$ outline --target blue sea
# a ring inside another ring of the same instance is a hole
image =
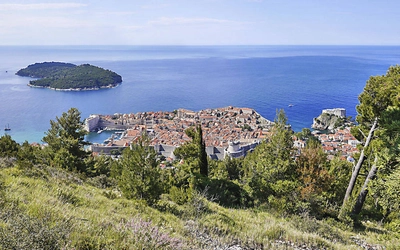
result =
[[[170,111],[180,108],[195,110],[232,106],[252,108],[269,120],[274,120],[277,109],[284,109],[288,118],[288,122],[295,131],[310,127],[314,118],[320,114],[322,109],[339,107],[347,109],[347,116],[356,116],[355,108],[358,103],[358,95],[362,92],[368,78],[373,75],[383,75],[391,65],[400,64],[400,46],[0,46],[0,135],[8,132],[16,142],[40,142],[50,126],[50,121],[73,107],[79,108],[84,119],[91,114],[133,113],[148,111]],[[65,92],[27,87],[30,78],[15,76],[18,70],[35,62],[58,61],[79,64],[88,63],[115,71],[123,77],[123,82],[118,88],[81,92]],[[103,139],[96,134],[92,134],[87,139],[94,141]],[[9,124],[11,131],[4,132],[3,127]]]

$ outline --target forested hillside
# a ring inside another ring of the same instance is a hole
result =
[[[0,137],[0,248],[9,249],[259,249],[361,249],[400,249],[400,223],[399,141],[400,121],[400,66],[390,67],[386,75],[371,77],[359,97],[357,124],[351,131],[362,143],[354,164],[338,157],[328,160],[319,141],[310,134],[297,134],[307,139],[306,147],[300,150],[293,147],[293,132],[288,129],[286,116],[283,110],[277,112],[274,125],[265,141],[244,158],[213,161],[206,157],[201,124],[186,130],[186,134],[193,139],[174,151],[177,160],[167,167],[161,168],[162,159],[149,144],[150,138],[145,134],[131,147],[124,150],[118,159],[105,156],[94,157],[84,149],[87,144],[79,111],[73,108],[50,122],[50,127],[43,138],[44,147],[27,143],[19,145],[8,135]]]
[[[69,63],[55,62],[46,62],[42,63],[37,63],[30,65],[26,68],[19,70],[16,74],[20,76],[27,76],[41,79],[29,81],[31,86],[59,89],[76,89],[80,90],[87,89],[97,89],[107,87],[113,87],[122,82],[122,77],[114,72],[91,65],[85,64],[78,66]]]

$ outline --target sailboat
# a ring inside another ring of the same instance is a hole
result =
[[[4,129],[6,131],[10,131],[12,129],[9,127],[9,123]]]

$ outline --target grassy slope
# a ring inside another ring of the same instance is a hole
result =
[[[322,221],[301,217],[280,218],[269,213],[252,209],[230,209],[221,207],[214,203],[205,200],[198,194],[192,203],[183,206],[175,204],[165,198],[159,203],[158,210],[147,206],[143,202],[124,199],[117,190],[97,188],[95,184],[98,180],[84,180],[77,175],[60,170],[44,167],[33,170],[21,170],[15,167],[0,168],[1,200],[0,240],[18,238],[19,248],[36,248],[28,244],[29,235],[35,234],[35,238],[50,242],[49,238],[56,236],[58,241],[58,248],[62,247],[80,249],[136,249],[140,248],[153,249],[173,249],[178,247],[184,249],[221,249],[229,245],[241,246],[245,249],[251,248],[262,249],[293,249],[287,245],[303,245],[314,246],[315,249],[361,249],[353,242],[355,237],[374,245],[380,245],[388,249],[397,249],[400,245],[397,239],[374,224],[370,224],[363,231],[355,232],[332,220]],[[21,220],[22,224],[27,222],[33,228],[28,232],[16,232],[15,220],[28,215],[28,220]],[[31,225],[31,220],[39,222],[36,233],[35,225]],[[133,218],[136,222],[134,226],[126,226]],[[160,243],[163,236],[168,238],[164,245]],[[43,233],[43,227],[49,231],[48,236]],[[151,224],[145,223],[151,220]]]

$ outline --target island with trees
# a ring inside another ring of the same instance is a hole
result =
[[[35,80],[31,80],[27,86],[36,87],[48,88],[56,90],[67,90],[71,91],[73,90],[77,91],[84,90],[97,90],[103,88],[110,88],[118,86],[122,81],[122,77],[116,73],[112,71],[88,64],[83,64],[78,66],[70,63],[56,62],[45,62],[41,63],[36,63],[18,71],[15,75],[39,78]]]

